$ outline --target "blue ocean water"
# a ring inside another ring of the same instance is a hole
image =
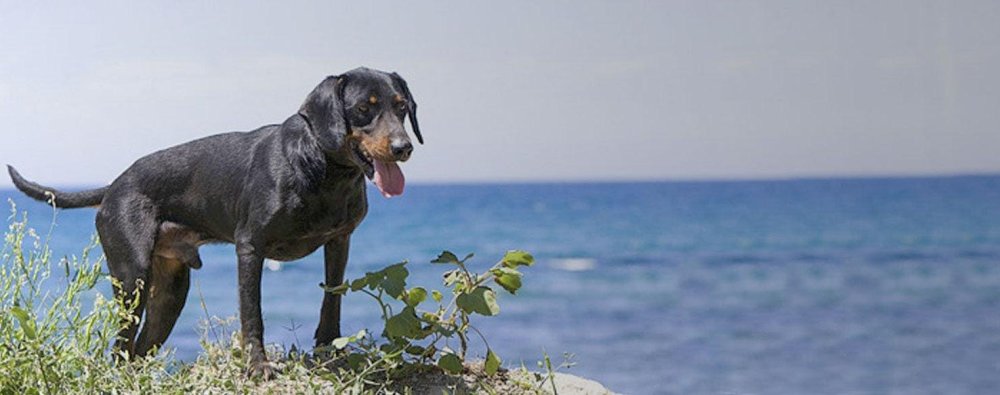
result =
[[[510,248],[534,252],[539,264],[527,270],[521,295],[501,295],[501,314],[479,325],[507,364],[532,366],[547,352],[558,364],[564,352],[574,353],[572,373],[592,378],[623,394],[980,394],[1000,392],[1000,176],[973,177],[772,181],[482,185],[411,185],[402,197],[388,200],[370,192],[371,213],[354,236],[347,278],[408,258],[415,283],[436,286],[443,267],[426,263],[442,250],[476,253],[474,267],[483,270]],[[263,283],[266,342],[309,346],[318,319],[323,271],[321,253],[265,271]],[[203,246],[204,268],[195,272],[188,304],[168,343],[183,360],[196,358],[203,299],[210,315],[236,316],[236,260],[232,246]],[[76,254],[93,233],[94,209],[60,210],[52,243],[57,254]],[[344,332],[367,328],[378,331],[378,308],[362,294],[345,298]],[[0,197],[11,197],[39,229],[47,229],[52,209],[5,189]]]

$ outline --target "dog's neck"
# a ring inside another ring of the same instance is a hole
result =
[[[287,142],[282,144],[285,156],[297,173],[299,183],[308,190],[317,190],[322,188],[324,184],[341,183],[345,181],[364,183],[364,175],[361,169],[345,158],[351,154],[350,149],[345,146],[333,152],[323,150],[316,138],[307,118],[297,113],[281,125],[281,138]]]

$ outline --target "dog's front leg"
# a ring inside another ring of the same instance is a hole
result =
[[[341,296],[326,292],[322,303],[320,321],[315,333],[316,347],[327,345],[341,335],[340,327],[341,305]],[[325,286],[334,287],[343,283],[345,269],[347,264],[350,236],[346,235],[332,240],[324,246],[325,270]]]
[[[244,345],[248,346],[251,360],[250,374],[254,376],[260,376],[266,379],[271,377],[271,369],[267,361],[263,346],[263,326],[261,308],[261,293],[260,289],[263,259],[261,252],[250,243],[237,243],[239,303],[242,337]]]

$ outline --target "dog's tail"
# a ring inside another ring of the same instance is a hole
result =
[[[101,203],[108,189],[107,186],[95,189],[77,192],[61,192],[49,187],[46,187],[24,179],[12,166],[8,165],[8,171],[13,182],[17,188],[28,196],[34,199],[45,202],[50,203],[59,208],[75,208],[97,206]]]

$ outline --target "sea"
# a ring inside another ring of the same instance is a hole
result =
[[[919,178],[867,178],[752,181],[410,185],[403,196],[387,199],[369,190],[370,212],[352,238],[348,279],[406,259],[412,284],[441,289],[442,266],[428,263],[445,249],[460,255],[475,253],[469,268],[483,272],[507,251],[520,248],[534,254],[537,264],[524,270],[523,287],[516,296],[499,292],[500,315],[472,321],[507,366],[535,368],[547,356],[557,370],[593,379],[622,394],[1000,394],[1000,175]],[[321,309],[323,266],[321,252],[293,262],[269,262],[262,277],[266,343],[309,349]],[[210,245],[201,248],[204,267],[193,272],[188,304],[166,345],[182,360],[197,359],[206,316],[237,316],[236,259],[232,245]],[[50,242],[57,256],[78,254],[94,234],[94,209],[59,210]],[[342,322],[344,334],[364,329],[376,334],[382,330],[379,307],[365,294],[346,295]],[[0,198],[13,200],[43,235],[50,226],[54,210],[11,190],[0,190]],[[483,356],[482,343],[476,339],[471,354]]]

